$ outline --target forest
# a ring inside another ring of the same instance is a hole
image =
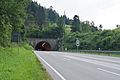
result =
[[[76,49],[76,46],[75,42],[77,37],[80,41],[80,44],[79,49],[82,50],[98,50],[99,48],[102,50],[120,50],[120,30],[119,26],[116,26],[116,29],[112,30],[103,30],[103,27],[101,23],[99,26],[95,26],[95,22],[93,21],[79,21],[81,20],[79,16],[80,15],[74,15],[72,20],[66,14],[62,15],[60,15],[54,10],[52,6],[51,6],[48,8],[46,8],[37,3],[30,0],[1,0],[0,3],[0,46],[5,47],[10,47],[11,43],[15,41],[24,42],[30,37],[35,38],[46,38],[59,39],[60,41],[60,45],[59,49],[60,48],[63,46],[65,47],[63,48],[68,48],[68,50],[72,50]],[[61,45],[60,46],[61,42],[63,44]]]

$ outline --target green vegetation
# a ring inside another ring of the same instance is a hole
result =
[[[28,14],[27,18],[25,22],[26,29],[27,35],[27,37],[47,38],[52,38],[57,39],[55,38],[60,38],[63,36],[64,28],[63,30],[64,21],[62,20],[66,19],[67,22],[67,17],[65,16],[60,16],[55,10],[54,11],[52,6],[51,5],[48,9],[43,7],[39,4],[36,2],[31,2],[28,6],[27,10],[27,14]]]
[[[27,12],[28,7],[32,1],[33,0],[0,0],[0,80],[50,80],[50,76],[48,75],[46,71],[42,66],[40,62],[38,61],[36,57],[33,53],[31,47],[30,47],[27,45],[26,45],[20,44],[24,42],[26,42],[26,35],[29,33],[26,33],[27,29],[26,25],[25,24],[27,20],[29,15]],[[44,14],[38,13],[35,15],[42,15],[43,17],[43,18],[39,17],[37,17],[37,24],[39,25],[43,25],[40,23],[43,23]],[[14,46],[13,47],[12,41],[17,42],[21,43],[19,44],[20,47],[17,47],[19,46],[15,44],[13,44],[17,46]],[[37,10],[40,12],[45,12],[41,10],[42,9],[40,8]],[[35,28],[33,29],[37,30],[40,31],[39,29]],[[31,14],[30,16],[32,17]],[[34,9],[36,9],[35,7]]]
[[[36,2],[32,2],[31,0],[2,0],[2,2],[0,2],[0,25],[0,46],[4,47],[8,47],[11,45],[11,41],[14,41],[14,38],[16,39],[15,41],[19,41],[23,42],[25,41],[27,37],[44,38],[51,38],[58,39],[59,44],[62,44],[58,46],[60,48],[63,46],[69,49],[76,49],[75,41],[77,37],[78,39],[79,37],[80,43],[79,49],[86,50],[98,50],[99,48],[103,50],[120,50],[120,32],[119,25],[116,26],[118,27],[114,30],[102,30],[103,27],[101,23],[99,26],[95,26],[95,25],[94,21],[80,21],[80,19],[78,15],[74,15],[73,19],[69,19],[64,13],[64,15],[60,15],[54,10],[52,6],[49,7],[51,8],[46,8],[42,6]],[[62,43],[63,41],[64,43],[64,44]]]
[[[91,54],[103,56],[109,56],[116,57],[120,57],[120,54],[110,53],[106,53],[94,52],[95,53],[91,52],[80,52],[80,54]]]
[[[80,33],[76,32],[68,34],[65,36],[65,47],[66,47],[71,50],[72,50],[76,49],[76,45],[75,44],[76,38],[79,38],[80,42],[80,44],[79,49],[82,50],[99,50],[99,48],[102,50],[115,50],[119,51],[120,49],[120,30],[116,29],[114,30],[105,30],[96,32],[84,33]]]
[[[54,10],[52,6],[49,7],[51,8],[46,8],[42,6],[36,2],[31,2],[28,6],[27,11],[27,15],[28,13],[26,20],[25,19],[26,35],[27,37],[40,38],[50,38],[57,39],[59,40],[59,44],[62,44],[58,46],[60,47],[58,48],[61,48],[63,44],[62,43],[63,38],[66,34],[70,34],[75,32],[82,33],[91,32],[95,32],[99,31],[97,27],[94,25],[94,21],[91,22],[87,21],[81,21],[79,20],[79,16],[77,15],[74,16],[73,19],[69,19],[65,14],[63,15],[59,15],[59,13],[58,13]]]
[[[31,0],[2,0],[0,3],[0,15],[1,13],[0,20],[0,46],[5,47],[11,46],[10,45],[12,40],[13,41],[19,42],[18,41],[24,42],[25,41],[27,37],[44,38],[52,38],[61,40],[58,42],[61,44],[64,36],[66,35],[66,31],[68,35],[69,34],[76,32],[81,33],[91,32],[95,32],[99,31],[97,27],[95,26],[93,20],[92,22],[86,21],[81,21],[79,20],[79,16],[77,15],[74,16],[73,19],[69,19],[64,13],[64,15],[60,15],[54,10],[52,6],[49,7],[51,8],[46,8],[42,6],[36,2],[32,2]],[[61,47],[63,45],[59,46]]]
[[[21,45],[21,47],[15,46],[17,47],[6,48],[2,48],[1,46],[0,51],[0,80],[52,80],[50,76],[48,75],[46,71],[36,57],[31,50],[31,47],[27,45]]]
[[[25,8],[26,8],[30,1],[31,0],[0,0],[0,46],[1,46],[5,47],[10,46],[11,43],[12,33],[16,32],[20,32],[22,36],[21,36],[23,40],[24,36],[23,34],[24,32],[24,21],[26,16],[26,12]]]
[[[82,50],[79,50],[79,51],[75,49],[73,50],[68,50],[64,52],[74,53],[87,54],[95,55],[106,56],[119,57],[120,57],[120,54],[119,53],[115,53],[116,51],[112,53],[110,52],[104,52],[96,50],[97,51],[92,50],[94,51],[90,50],[91,51],[87,50],[89,51],[85,50],[86,51]]]
[[[65,32],[66,25],[70,25],[70,28],[71,32],[93,32],[98,31],[98,28],[95,26],[93,20],[92,22],[86,21],[81,21],[79,20],[79,16],[77,15],[74,16],[73,19],[69,19],[65,14],[61,16],[61,15],[54,10],[53,11],[53,7],[51,5],[50,8],[46,8],[41,6],[41,5],[36,2],[31,2],[28,7],[27,9],[27,13],[28,15],[26,20],[25,23],[27,33],[27,37],[33,37],[37,38],[35,37],[42,38],[52,38],[56,39],[58,38],[62,39],[63,35]]]
[[[52,6],[49,7],[51,8],[46,8],[42,6],[36,2],[34,2],[31,0],[1,0],[0,3],[0,80],[48,80],[49,76],[46,72],[45,70],[36,58],[36,57],[33,53],[32,55],[31,47],[28,47],[28,45],[25,45],[19,44],[20,47],[16,46],[11,46],[13,41],[20,42],[26,42],[26,39],[30,37],[33,38],[51,38],[58,39],[58,50],[63,49],[61,48],[66,48],[69,50],[76,50],[76,46],[75,42],[77,37],[80,41],[80,44],[79,49],[82,50],[99,50],[97,49],[106,50],[112,50],[119,51],[120,49],[120,29],[118,24],[116,30],[102,30],[103,27],[101,23],[99,26],[95,26],[95,25],[94,21],[81,21],[78,15],[73,15],[73,19],[69,19],[64,13],[64,15],[60,15],[54,10]]]
[[[71,30],[73,32],[78,32],[76,31],[80,32],[83,31],[79,28],[81,28],[80,23],[79,16],[77,15],[75,15],[73,19]]]

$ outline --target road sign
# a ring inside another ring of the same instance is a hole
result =
[[[76,46],[80,46],[80,42],[78,38],[76,38]]]

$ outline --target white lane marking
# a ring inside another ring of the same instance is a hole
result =
[[[113,72],[103,69],[99,68],[97,68],[98,70],[102,71],[113,74],[117,76],[120,76],[120,74]]]
[[[55,54],[51,54],[53,56],[57,56]]]
[[[90,63],[97,65],[103,66],[115,69],[120,70],[120,65],[116,64],[109,63],[105,62],[102,62],[94,60],[87,59],[81,58],[70,56],[66,56],[68,55],[64,56],[64,57],[76,60],[81,61],[82,61]]]
[[[120,61],[111,60],[102,58],[101,59],[99,58],[97,58],[92,57],[88,56],[90,57],[84,56],[81,55],[80,57],[88,58],[89,59],[93,59],[105,61],[116,63],[120,63]]]
[[[63,59],[67,60],[69,60],[71,59],[65,58]]]
[[[35,53],[44,63],[56,73],[62,80],[67,80],[56,70],[48,63],[41,57],[36,53]]]

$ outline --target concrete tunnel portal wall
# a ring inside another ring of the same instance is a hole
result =
[[[57,39],[48,39],[34,38],[27,38],[28,43],[32,46],[34,46],[32,47],[36,50],[47,51],[56,51],[58,47],[58,43],[57,45],[58,41]]]
[[[35,50],[44,51],[51,51],[51,46],[48,42],[44,41],[40,41],[42,42],[37,43],[35,47]]]

